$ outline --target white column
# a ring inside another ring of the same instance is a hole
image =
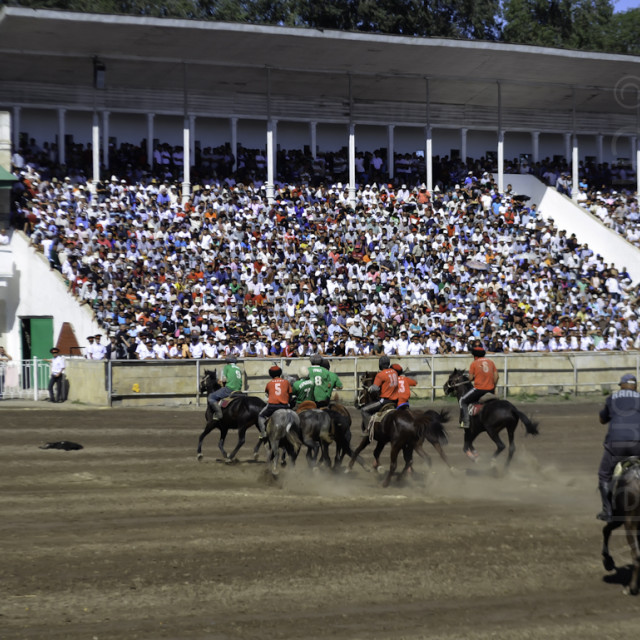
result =
[[[153,146],[154,132],[154,113],[147,113],[147,162],[149,166],[150,170],[153,170],[154,156],[153,157],[154,150]]]
[[[602,164],[604,159],[603,146],[603,140],[604,136],[601,134],[596,135],[596,160],[598,164]]]
[[[98,114],[95,110],[93,114],[92,133],[92,179],[95,185],[100,179],[100,135],[99,118]]]
[[[106,110],[102,112],[102,164],[106,170],[109,168],[109,120],[110,112]]]
[[[355,160],[356,147],[355,140],[355,125],[350,122],[349,127],[348,161],[349,180],[348,193],[349,200],[353,207],[355,206],[356,200],[356,183]]]
[[[461,158],[462,162],[466,165],[467,153],[467,138],[468,128],[462,128],[460,132],[461,138]]]
[[[58,161],[60,165],[66,165],[65,132],[65,127],[66,121],[65,119],[66,109],[62,108],[58,108]]]
[[[267,138],[266,142],[267,146],[266,152],[267,158],[267,174],[266,189],[268,201],[271,204],[274,200],[274,166],[273,162],[274,138],[274,123],[270,118],[267,122]]]
[[[185,116],[183,123],[183,172],[182,195],[182,204],[184,205],[190,198],[191,193],[190,172],[190,166],[191,162],[190,153],[190,122],[189,118]]]
[[[568,165],[570,162],[571,156],[572,140],[571,142],[572,134],[570,133],[566,133],[564,134],[565,140],[565,159]]]
[[[190,142],[190,147],[189,151],[190,157],[190,162],[189,166],[194,163],[195,157],[195,143],[196,135],[195,131],[196,127],[196,115],[190,115],[189,118]],[[186,155],[186,149],[185,152]]]
[[[394,125],[388,125],[388,135],[387,152],[387,156],[388,176],[390,181],[392,181],[394,177],[394,164],[395,166],[394,157]]]
[[[12,145],[11,138],[11,117],[8,111],[0,111],[0,167],[10,171],[11,167]],[[0,222],[0,224],[4,224],[8,221],[2,215]],[[4,209],[0,213],[5,214]]]
[[[539,138],[540,132],[536,131],[531,132],[532,142],[532,162],[535,163],[539,162]]]
[[[11,127],[12,125],[12,138],[11,136],[14,151],[18,150],[20,146],[20,128],[21,124],[20,120],[21,114],[21,106],[14,106],[12,110],[13,113]]]
[[[315,160],[317,156],[317,122],[313,121],[309,123],[310,133],[310,145],[312,157]]]
[[[238,118],[233,116],[230,120],[231,138],[231,152],[233,156],[233,171],[235,172],[237,169],[238,143],[237,129],[238,127]]]
[[[501,195],[504,191],[504,131],[500,130],[498,133],[498,146],[497,150],[498,160],[498,190]]]
[[[579,165],[578,148],[577,135],[573,135],[572,158],[572,187],[571,194],[573,199],[577,200],[579,181],[579,171],[578,173]]]
[[[426,127],[425,134],[425,154],[426,176],[426,183],[427,191],[431,194],[433,187],[433,163],[432,140],[432,127]]]

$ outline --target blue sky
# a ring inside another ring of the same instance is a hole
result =
[[[614,0],[614,4],[615,8],[614,11],[618,12],[623,11],[634,8],[640,8],[640,0]]]

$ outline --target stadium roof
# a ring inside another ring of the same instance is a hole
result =
[[[9,90],[23,102],[30,92],[18,89],[30,86],[36,91],[51,85],[93,89],[93,57],[105,63],[108,92],[173,91],[205,96],[225,97],[230,111],[250,96],[269,94],[274,101],[289,98],[342,103],[335,115],[348,117],[350,88],[353,103],[401,103],[421,105],[415,113],[425,113],[426,78],[430,78],[430,103],[472,110],[497,107],[497,82],[501,85],[502,103],[506,108],[570,113],[574,105],[579,113],[618,114],[636,120],[637,87],[640,70],[640,57],[472,41],[407,37],[227,23],[57,12],[4,7],[0,13],[0,84],[9,87],[0,96],[0,101],[6,103]]]

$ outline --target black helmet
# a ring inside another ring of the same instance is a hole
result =
[[[485,356],[486,352],[481,346],[476,346],[472,347],[471,352],[474,357],[478,357],[480,358]]]
[[[282,373],[282,369],[279,366],[275,365],[271,367],[270,366],[269,373],[270,377],[273,378],[279,377]]]
[[[322,358],[320,365],[322,367],[328,370],[330,370],[330,363],[328,359],[324,358]]]
[[[225,359],[225,362],[229,364],[233,364],[237,363],[237,359],[236,357],[232,355],[228,355]]]
[[[390,367],[390,360],[389,356],[385,355],[384,355],[379,358],[379,369],[382,370],[386,369]]]
[[[318,354],[315,354],[311,356],[310,361],[311,365],[322,365],[322,356]]]

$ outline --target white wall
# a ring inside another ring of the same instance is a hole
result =
[[[574,233],[581,244],[587,243],[594,252],[601,255],[608,264],[615,264],[617,268],[626,267],[634,282],[640,281],[640,250],[626,241],[618,234],[605,226],[595,217],[576,204],[570,199],[560,194],[553,188],[547,187],[535,177],[528,175],[506,174],[504,184],[511,183],[516,193],[530,195],[533,203],[537,204],[541,217],[545,219],[552,217],[557,228],[566,230],[568,234]]]
[[[7,279],[7,287],[0,287],[0,311],[5,315],[0,321],[0,331],[4,332],[0,337],[0,343],[4,344],[7,351],[15,359],[22,357],[20,326],[20,317],[53,317],[53,343],[57,342],[64,321],[70,323],[80,346],[84,346],[86,336],[102,332],[99,326],[93,321],[91,313],[86,306],[81,307],[76,300],[68,291],[62,276],[56,271],[51,271],[47,260],[30,246],[28,239],[22,232],[14,232],[9,246],[13,253],[14,268],[12,277]]]

